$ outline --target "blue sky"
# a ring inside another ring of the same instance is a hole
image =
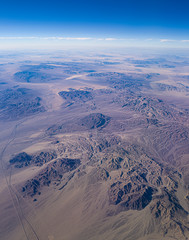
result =
[[[189,14],[188,15],[189,4],[188,0],[136,0],[80,0],[52,0],[34,0],[30,1],[16,0],[4,0],[0,2],[0,43],[18,40],[13,42],[33,42],[33,43],[45,41],[62,42],[73,40],[81,42],[81,40],[93,43],[101,41],[117,42],[129,44],[128,42],[133,43],[142,42],[148,46],[151,40],[154,44],[168,44],[173,46],[184,45],[189,45]],[[52,37],[58,37],[54,40]]]

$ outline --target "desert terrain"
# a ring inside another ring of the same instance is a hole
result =
[[[71,51],[14,53],[2,52],[0,58],[0,225],[0,239],[7,240],[171,240],[189,240],[189,59],[187,51],[143,51],[119,50],[99,51]]]

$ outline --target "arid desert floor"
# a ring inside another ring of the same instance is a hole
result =
[[[187,52],[176,52],[128,51],[71,51],[14,53],[2,52],[0,59],[0,219],[0,239],[7,240],[143,240],[189,240],[189,58]]]

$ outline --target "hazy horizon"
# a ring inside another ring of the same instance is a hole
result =
[[[120,0],[116,1],[111,0],[107,0],[91,2],[85,0],[56,1],[46,1],[42,0],[38,1],[26,2],[22,0],[14,2],[13,0],[0,3],[0,49],[24,49],[54,48],[56,49],[68,47],[139,47],[146,47],[189,48],[189,38],[188,27],[189,23],[188,10],[189,4],[185,1],[164,1],[136,0],[132,1],[128,0],[124,1]]]

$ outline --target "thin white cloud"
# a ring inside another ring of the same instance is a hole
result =
[[[38,39],[47,40],[90,40],[93,38],[85,37],[41,37]]]
[[[65,37],[58,37],[55,39],[62,40],[90,40],[93,38],[85,37],[81,38],[77,37],[79,38]]]
[[[160,42],[175,42],[177,40],[169,39],[160,39]]]
[[[14,37],[6,37],[2,36],[1,38],[0,36],[0,40],[21,40],[34,39],[49,40],[90,40],[93,38],[85,37],[75,37],[77,38],[71,37],[53,37],[55,36],[51,37],[35,37],[37,36],[29,37],[22,36]]]
[[[71,41],[81,41],[87,42],[88,41],[94,42],[95,41],[104,42],[108,41],[111,42],[118,41],[123,44],[138,44],[140,41],[140,44],[147,44],[147,42],[151,42],[154,44],[158,44],[158,42],[163,44],[163,43],[167,44],[172,43],[183,45],[189,43],[189,39],[178,40],[165,38],[166,39],[156,39],[148,38],[144,39],[120,38],[115,38],[111,37],[105,38],[85,37],[75,37],[55,36],[9,36],[0,36],[0,41],[6,41],[8,42],[12,40],[16,40],[21,43],[25,40],[25,44],[28,41],[33,42],[31,41],[41,42],[43,41],[50,44],[50,41],[54,41],[59,42],[59,44],[63,43]]]
[[[189,40],[181,40],[181,42],[188,42],[189,44]]]
[[[120,39],[112,38],[106,38],[103,40],[108,41],[113,41],[118,40]]]
[[[17,40],[26,39],[38,39],[38,37],[0,37],[0,40],[14,40],[19,39]]]
[[[184,43],[189,43],[189,40],[185,39],[186,40],[180,40],[166,39],[160,39],[160,42],[164,43],[165,42],[171,42]]]
[[[36,39],[47,40],[56,40],[58,38],[56,37],[39,37]]]
[[[106,38],[104,39],[99,39],[97,40],[111,41],[131,41],[136,40],[138,39],[134,39],[120,38]]]
[[[121,40],[123,39],[111,38],[93,38],[94,40],[101,41],[112,41]]]

